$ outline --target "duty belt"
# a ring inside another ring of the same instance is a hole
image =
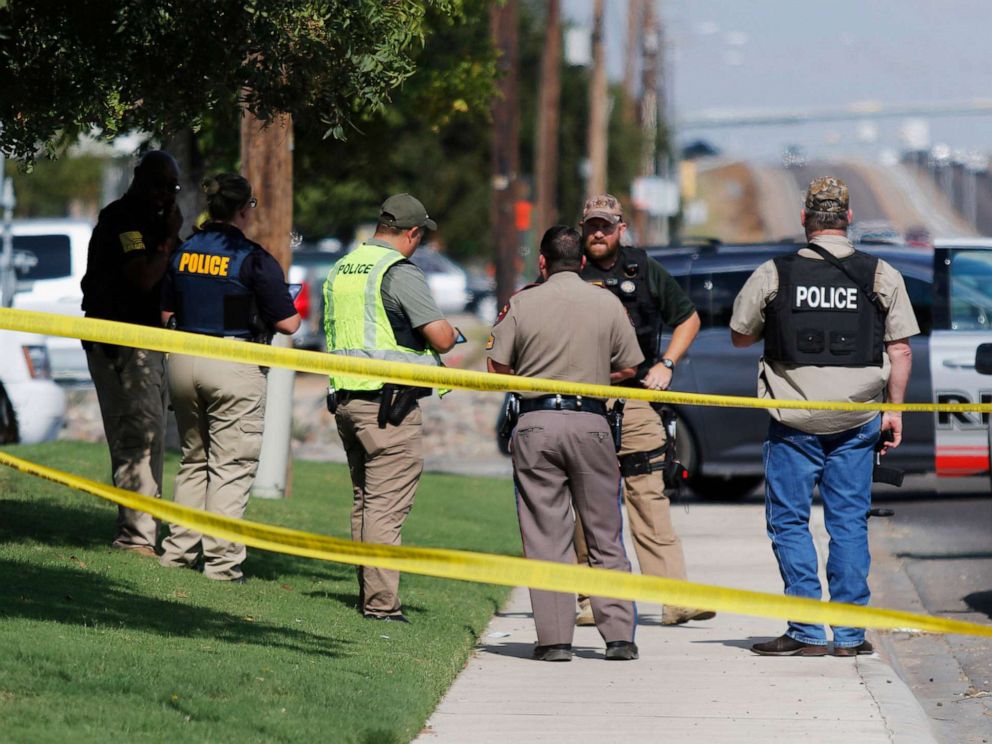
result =
[[[382,389],[373,391],[363,391],[341,390],[336,391],[337,402],[340,404],[346,403],[351,400],[362,400],[374,402],[379,402],[382,397]]]
[[[606,406],[604,401],[598,399],[584,398],[580,396],[554,395],[548,395],[535,398],[521,398],[519,406],[520,415],[535,411],[553,410],[561,410],[593,413],[604,416],[606,415]]]

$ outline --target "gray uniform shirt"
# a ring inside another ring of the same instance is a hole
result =
[[[431,293],[426,277],[421,269],[408,261],[392,265],[384,276],[381,285],[381,293],[384,307],[388,311],[400,311],[406,314],[414,328],[419,328],[431,322],[443,319],[443,315],[439,309]],[[373,238],[366,241],[366,243],[395,250],[390,244]]]
[[[815,400],[853,402],[881,402],[890,372],[889,356],[883,353],[883,367],[854,367],[795,365],[769,361],[762,358],[759,362],[758,397],[785,400]],[[765,323],[765,308],[778,292],[778,273],[772,260],[760,265],[747,281],[735,300],[733,314],[730,324],[731,329],[745,335],[762,335]],[[888,342],[910,337],[920,332],[901,274],[885,261],[879,259],[875,276],[874,289],[887,309],[884,340]],[[833,434],[862,426],[879,414],[872,411],[829,411],[770,409],[772,417],[784,424],[812,434]],[[811,241],[839,258],[853,254],[853,245],[843,236],[818,236]],[[822,260],[818,254],[804,248],[799,251],[800,256]]]
[[[528,288],[512,296],[506,313],[492,329],[488,355],[495,362],[509,366],[520,376],[606,385],[610,384],[610,372],[637,366],[643,359],[631,321],[619,300],[609,291],[587,283],[575,272],[563,271],[551,275],[546,282]],[[539,397],[541,393],[522,393],[523,397]]]

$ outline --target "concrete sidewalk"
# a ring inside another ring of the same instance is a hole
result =
[[[516,589],[507,607],[493,619],[466,667],[430,719],[417,744],[559,742],[563,744],[674,741],[714,744],[728,742],[826,743],[934,742],[929,723],[917,700],[887,664],[877,656],[850,658],[759,657],[748,650],[753,642],[779,636],[786,628],[782,621],[722,613],[713,620],[674,627],[660,627],[660,606],[640,604],[636,641],[640,649],[639,661],[603,663],[603,643],[595,628],[576,628],[573,660],[569,663],[542,663],[529,659],[536,640],[527,591]],[[782,585],[764,529],[764,510],[760,504],[741,505],[693,505],[689,513],[676,508],[676,524],[685,545],[691,579],[706,583],[779,593]],[[822,559],[826,541],[819,510],[813,520]]]

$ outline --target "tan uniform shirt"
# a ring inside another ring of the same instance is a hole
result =
[[[509,366],[520,376],[606,385],[610,384],[609,372],[637,366],[643,359],[631,321],[619,300],[610,291],[585,283],[576,272],[564,271],[551,275],[546,282],[523,290],[511,298],[507,312],[493,328],[489,355],[495,362]],[[538,397],[540,393],[523,393],[523,397]]]
[[[888,354],[883,354],[883,367],[847,367],[792,365],[760,359],[759,364],[758,397],[782,400],[815,400],[857,402],[880,402],[889,377],[890,365]],[[732,330],[748,335],[762,335],[765,323],[765,308],[778,292],[778,275],[773,261],[768,261],[756,269],[736,298],[730,326]],[[887,309],[884,340],[888,342],[910,337],[920,332],[901,274],[885,261],[879,259],[876,271],[874,289]],[[862,426],[878,414],[870,411],[847,412],[770,409],[770,414],[782,423],[812,434],[832,434]],[[855,250],[849,240],[840,236],[818,236],[811,241],[840,259],[851,254]],[[800,256],[822,260],[816,253],[804,248],[799,251]]]

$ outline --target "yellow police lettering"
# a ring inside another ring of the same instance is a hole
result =
[[[230,257],[192,253],[185,253],[181,256],[178,268],[180,272],[203,274],[214,276],[228,276],[229,272]]]

